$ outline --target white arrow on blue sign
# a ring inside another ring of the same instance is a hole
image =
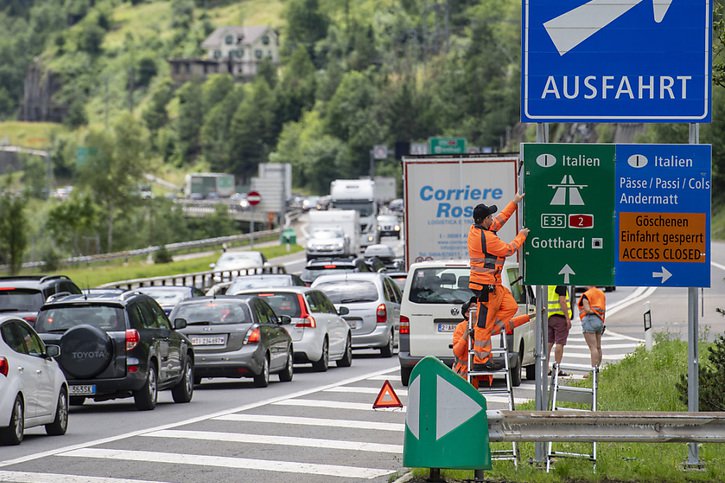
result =
[[[525,122],[617,122],[626,121],[649,122],[709,122],[711,118],[712,30],[712,5],[710,0],[524,0],[523,16],[521,120]]]

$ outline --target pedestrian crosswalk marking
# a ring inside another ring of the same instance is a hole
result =
[[[272,405],[292,406],[296,406],[318,408],[347,409],[353,410],[375,411],[369,403],[360,403],[326,400],[304,399],[289,399],[275,402]],[[403,406],[402,411],[407,410]]]
[[[643,344],[635,343],[607,344],[603,342],[602,345],[605,348],[609,350],[622,349],[635,349]],[[566,356],[566,351],[571,349],[576,350],[588,350],[588,346],[584,344],[571,344],[567,343],[565,346],[565,354]]]
[[[352,441],[294,437],[275,435],[251,434],[205,431],[167,430],[163,430],[142,435],[146,437],[215,441],[262,444],[331,449],[398,454],[402,454],[402,445],[397,445]]]
[[[218,467],[268,471],[288,473],[298,473],[331,476],[345,479],[358,478],[372,479],[391,474],[395,470],[335,465],[244,458],[175,453],[170,453],[92,448],[83,448],[60,454],[58,456],[78,458],[90,458],[114,460],[173,464],[178,465],[188,465]]]
[[[265,423],[328,427],[375,430],[384,431],[404,431],[404,424],[375,422],[370,421],[314,418],[287,416],[239,413],[221,416],[213,420]]]
[[[0,482],[31,483],[164,483],[162,482],[155,482],[144,480],[139,480],[124,478],[113,478],[86,476],[81,476],[52,473],[24,472],[14,471],[0,471]]]

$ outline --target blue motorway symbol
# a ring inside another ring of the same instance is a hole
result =
[[[583,121],[606,122],[630,121],[649,122],[709,122],[711,118],[712,5],[710,0],[524,0],[523,16],[521,118],[525,122],[566,122]]]

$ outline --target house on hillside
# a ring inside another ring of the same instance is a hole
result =
[[[201,45],[206,52],[206,58],[170,59],[172,79],[180,83],[192,80],[204,80],[209,74],[220,73],[227,73],[239,80],[249,80],[256,76],[260,63],[267,59],[275,65],[279,64],[279,33],[271,27],[251,26],[247,27],[237,26],[226,26],[218,28],[207,37]]]

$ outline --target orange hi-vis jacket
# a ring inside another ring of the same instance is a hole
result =
[[[606,303],[606,298],[604,294],[600,289],[593,287],[583,293],[578,302],[578,306],[580,319],[583,319],[585,315],[583,301],[585,297],[586,297],[592,310],[596,316],[600,318],[604,324],[605,319]]]
[[[494,219],[489,229],[485,229],[481,226],[475,224],[470,227],[467,241],[471,268],[470,272],[469,287],[475,291],[481,291],[484,285],[501,285],[501,273],[506,257],[511,256],[522,246],[526,238],[525,234],[519,232],[511,243],[504,242],[494,233],[501,228],[515,211],[517,205],[513,202],[509,202],[506,206]]]

